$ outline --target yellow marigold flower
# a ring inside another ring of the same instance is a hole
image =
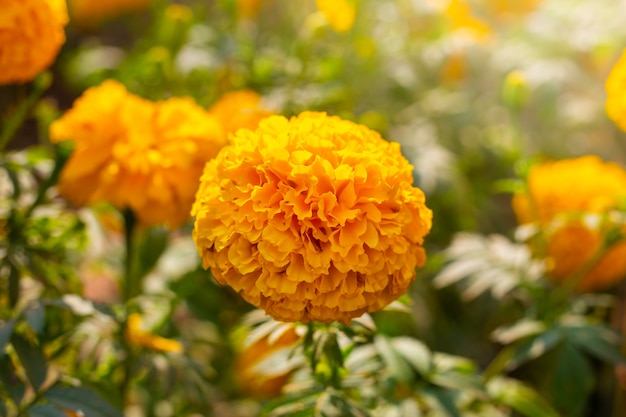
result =
[[[204,164],[215,155],[225,142],[225,136],[215,118],[188,98],[176,98],[154,103],[128,93],[122,84],[109,80],[99,86],[87,90],[74,104],[73,108],[52,124],[50,134],[52,141],[70,140],[75,142],[75,150],[61,173],[59,184],[59,192],[70,201],[79,206],[102,202],[107,202],[121,209],[131,208],[143,224],[165,224],[174,228],[188,219]]]
[[[180,342],[154,335],[151,333],[142,329],[142,319],[140,315],[136,313],[134,313],[128,316],[125,335],[126,339],[129,344],[163,352],[182,353],[184,350],[183,346]]]
[[[490,11],[497,16],[521,16],[533,12],[543,0],[485,0],[485,5],[488,9]]]
[[[356,5],[354,0],[316,0],[316,2],[318,9],[324,16],[333,30],[340,33],[346,32],[353,27],[356,16]]]
[[[68,0],[69,9],[72,23],[81,28],[91,28],[96,27],[106,21],[124,14],[142,11],[147,9],[151,4],[153,0],[100,0],[96,1],[92,0]]]
[[[224,148],[205,168],[192,213],[196,218],[193,235],[205,268],[210,268],[218,282],[230,285],[249,302],[281,321],[348,321],[362,314],[380,309],[407,291],[415,276],[415,268],[423,265],[426,257],[421,243],[431,227],[432,211],[426,207],[424,192],[412,186],[412,166],[401,154],[399,144],[387,142],[377,133],[364,126],[322,113],[306,112],[290,119],[274,115],[263,120],[256,131],[241,129],[232,138],[232,145]]]
[[[611,70],[606,80],[605,85],[607,96],[605,107],[608,116],[621,130],[626,131],[626,49],[622,54]]]
[[[64,28],[68,20],[65,0],[0,0],[0,84],[10,84],[30,81],[54,62],[61,47],[66,41]]]
[[[257,93],[251,90],[239,90],[224,94],[208,111],[217,118],[221,124],[223,129],[227,133],[233,133],[242,128],[254,130],[262,119],[274,114],[274,113],[264,108],[262,104],[262,97]]]
[[[534,223],[538,225],[544,242],[544,250],[537,254],[548,258],[550,269],[550,277],[559,283],[579,274],[583,274],[577,288],[580,291],[589,291],[608,287],[626,276],[626,241],[621,241],[605,249],[604,244],[608,231],[620,227],[608,218],[599,218],[597,224],[592,225],[584,220],[590,216],[600,215],[616,209],[626,200],[626,172],[616,163],[604,162],[596,156],[589,155],[583,157],[546,163],[534,166],[529,172],[526,192],[514,195],[512,205],[520,224]],[[534,247],[536,253],[542,245]]]
[[[235,376],[240,387],[249,395],[262,398],[274,398],[279,395],[294,371],[293,367],[284,361],[285,356],[279,355],[294,348],[301,338],[297,333],[295,327],[292,325],[287,328],[275,339],[269,334],[256,340],[251,343],[240,347],[235,360]]]

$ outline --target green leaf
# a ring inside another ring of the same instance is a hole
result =
[[[39,334],[43,329],[45,322],[45,310],[43,306],[40,302],[35,302],[30,305],[24,312],[26,320],[35,332]]]
[[[300,391],[269,402],[264,405],[260,412],[260,416],[267,417],[290,416],[298,416],[305,417],[314,415],[315,405],[320,394],[316,390],[315,392],[307,391]]]
[[[52,403],[73,411],[81,411],[85,417],[123,417],[122,412],[114,407],[97,393],[89,389],[82,387],[53,387],[45,393],[43,397]]]
[[[381,335],[380,334],[375,336],[374,343],[384,363],[386,363],[391,374],[397,381],[409,382],[413,380],[415,376],[411,366],[395,348],[387,336]]]
[[[16,370],[11,359],[8,354],[4,356],[0,356],[0,382],[5,388],[11,399],[15,404],[19,404],[24,396],[26,389],[24,385],[20,379],[18,379]]]
[[[626,362],[626,359],[622,353],[620,347],[620,338],[618,334],[608,327],[599,324],[595,325],[588,325],[574,325],[564,326],[568,339],[576,346],[580,349],[601,360],[614,364]]]
[[[154,268],[167,247],[169,240],[169,230],[164,227],[151,227],[144,232],[139,243],[137,253],[138,260],[137,267],[137,277],[143,277],[147,274]]]
[[[13,332],[15,325],[15,320],[10,320],[0,324],[0,359],[4,354],[4,349],[6,345],[9,341]]]
[[[13,307],[16,305],[19,297],[20,285],[20,273],[16,266],[12,262],[9,265],[10,268],[8,284],[8,289],[9,305]]]
[[[27,377],[30,383],[36,391],[43,385],[46,379],[48,370],[47,367],[46,359],[42,351],[36,346],[32,344],[21,336],[17,334],[12,335],[11,342],[25,371]]]
[[[514,379],[502,377],[498,377],[490,380],[487,385],[487,391],[494,400],[513,409],[523,415],[529,417],[559,417],[559,415],[544,398],[539,395],[535,390],[519,381]]]
[[[433,364],[432,354],[425,344],[418,340],[408,337],[397,337],[390,340],[395,349],[416,371],[422,375],[426,375],[431,371]]]
[[[28,417],[67,417],[66,413],[58,408],[50,405],[44,404],[40,404],[32,407],[28,410]]]
[[[7,411],[7,409],[4,401],[0,396],[0,416],[5,416],[8,414]]]
[[[553,348],[564,339],[564,335],[558,327],[554,329],[551,329],[527,340],[517,345],[512,346],[513,352],[510,360],[507,365],[507,369],[511,370],[516,368],[522,364],[541,356]]]
[[[462,417],[456,405],[453,392],[452,391],[433,386],[429,386],[420,391],[420,392],[425,398],[431,407],[439,412],[434,415],[450,417]]]
[[[539,321],[525,318],[510,325],[500,327],[492,333],[492,339],[504,345],[508,345],[518,340],[536,335],[546,330],[545,324]]]
[[[582,415],[594,385],[594,375],[587,358],[583,355],[570,343],[566,343],[560,351],[557,364],[554,371],[552,388],[553,398],[553,406],[563,415],[570,417],[578,417]]]

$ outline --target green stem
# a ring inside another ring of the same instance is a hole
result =
[[[48,88],[52,82],[52,78],[50,74],[44,71],[32,84],[32,90],[25,100],[18,103],[17,107],[11,115],[6,118],[6,122],[0,131],[0,152],[4,150],[17,131],[27,118],[32,108],[36,105],[43,94]]]
[[[136,275],[134,272],[134,243],[133,239],[136,226],[136,218],[134,212],[130,209],[123,210],[123,214],[125,230],[125,247],[126,251],[124,263],[123,284],[123,291],[122,296],[125,309],[124,318],[121,328],[120,337],[125,355],[123,363],[123,374],[120,389],[121,407],[123,408],[127,402],[127,398],[132,375],[132,370],[135,359],[132,349],[126,342],[126,334],[128,327],[128,305],[130,300],[139,294],[139,286]]]

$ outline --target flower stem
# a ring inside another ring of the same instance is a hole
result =
[[[124,351],[123,372],[122,381],[120,385],[120,390],[121,406],[124,407],[127,402],[128,393],[132,374],[132,368],[135,359],[131,348],[126,341],[126,335],[128,324],[128,305],[130,300],[139,294],[139,286],[136,275],[134,272],[134,243],[133,239],[136,226],[136,218],[134,212],[130,209],[123,210],[123,214],[125,230],[125,249],[126,251],[124,263],[123,284],[122,286],[123,290],[122,296],[125,309],[120,335],[120,341]]]

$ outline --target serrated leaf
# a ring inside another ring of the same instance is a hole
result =
[[[408,363],[412,365],[415,370],[422,375],[428,374],[433,367],[432,354],[425,344],[418,340],[408,337],[397,337],[390,340],[396,350]]]
[[[18,334],[12,334],[11,342],[30,383],[36,391],[43,385],[46,379],[48,370],[45,356],[44,355],[40,348],[32,344]]]
[[[10,320],[0,324],[0,359],[4,354],[4,349],[11,337],[15,326],[15,320]]]
[[[560,351],[555,369],[552,383],[553,403],[554,407],[563,415],[570,417],[580,417],[585,408],[590,394],[594,386],[594,374],[586,358],[570,343],[566,343]]]
[[[551,407],[549,403],[534,390],[530,387],[517,380],[503,377],[491,379],[487,385],[488,392],[493,399],[500,403],[513,409],[523,415],[529,417],[559,417],[559,414]]]
[[[396,380],[406,382],[412,381],[414,378],[414,374],[410,365],[395,348],[387,336],[378,334],[374,339],[374,344],[383,361],[387,366],[391,374]]]
[[[599,324],[597,325],[570,325],[562,327],[566,332],[568,339],[581,350],[601,360],[614,364],[621,363],[625,363],[626,359],[623,354],[620,347],[621,339],[618,334],[611,329]]]
[[[28,410],[28,417],[67,417],[66,413],[58,408],[50,405],[44,404],[40,404],[32,407]]]
[[[53,387],[46,392],[43,397],[52,403],[73,411],[81,411],[85,417],[124,417],[121,411],[117,409],[95,392],[87,388],[81,387]]]

